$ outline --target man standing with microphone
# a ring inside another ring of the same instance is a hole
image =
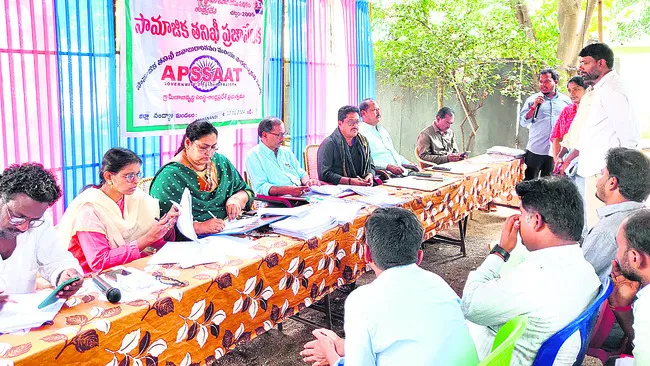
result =
[[[525,161],[526,166],[525,175],[525,181],[545,176],[550,176],[553,169],[553,160],[550,149],[550,136],[561,111],[572,102],[569,97],[556,91],[559,78],[558,72],[551,68],[540,70],[538,78],[540,92],[532,95],[527,99],[520,112],[520,125],[529,129],[529,139],[526,150]]]

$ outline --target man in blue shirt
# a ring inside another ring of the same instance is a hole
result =
[[[520,125],[529,129],[529,138],[525,158],[526,169],[525,174],[525,180],[535,179],[539,176],[550,176],[553,169],[553,160],[550,149],[550,135],[562,110],[572,102],[569,97],[556,91],[559,76],[555,70],[548,68],[540,71],[538,78],[540,92],[534,94],[527,99],[520,112]]]
[[[254,192],[261,195],[280,196],[285,195],[300,196],[313,185],[320,185],[319,180],[311,179],[300,165],[295,156],[287,147],[282,146],[285,134],[284,122],[276,117],[267,117],[258,124],[258,134],[261,142],[249,151],[246,161],[246,170]]]
[[[316,340],[306,344],[301,354],[304,361],[319,365],[406,365],[412,366],[447,365],[461,365],[467,362],[477,364],[478,358],[456,294],[444,280],[437,275],[418,267],[424,253],[420,249],[423,236],[423,228],[413,212],[400,208],[377,208],[365,223],[366,239],[363,254],[364,259],[373,270],[377,278],[372,283],[360,287],[350,294],[345,303],[344,327],[346,338],[342,339],[333,332],[326,329],[313,330]]]

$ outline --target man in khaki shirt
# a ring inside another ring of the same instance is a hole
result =
[[[438,112],[435,119],[432,124],[420,132],[417,141],[417,150],[419,159],[428,162],[436,164],[459,161],[466,157],[463,153],[459,155],[454,133],[451,129],[454,119],[453,111],[448,107],[443,107]]]

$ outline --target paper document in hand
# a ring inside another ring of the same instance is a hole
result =
[[[36,293],[24,294],[15,294],[9,295],[9,301],[5,303],[0,314],[0,333],[10,333],[19,331],[25,329],[29,329],[39,327],[46,323],[51,322],[59,311],[65,302],[65,299],[59,299],[55,302],[39,310],[38,305],[48,296],[51,290],[44,290]]]
[[[181,201],[178,205],[180,215],[177,219],[176,225],[178,229],[184,236],[190,240],[195,241],[198,239],[193,225],[192,202],[192,198],[188,188],[185,189],[182,195]]]

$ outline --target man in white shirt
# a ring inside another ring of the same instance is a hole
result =
[[[370,153],[377,169],[384,170],[395,176],[406,175],[408,169],[418,171],[417,167],[410,162],[396,151],[389,133],[384,127],[379,125],[381,118],[380,108],[375,100],[371,99],[364,99],[359,106],[361,113],[362,122],[359,126],[359,132],[367,139],[370,149]]]
[[[612,263],[612,278],[614,285],[614,289],[609,298],[609,306],[614,312],[619,323],[629,338],[633,340],[634,350],[633,349],[634,363],[617,362],[617,364],[646,366],[650,364],[650,285],[650,233],[650,209],[643,209],[635,213],[624,221],[619,229],[616,239],[618,247],[616,258]]]
[[[596,209],[602,205],[595,196],[596,176],[605,165],[605,157],[607,150],[613,147],[637,148],[640,138],[639,122],[635,117],[628,97],[618,74],[613,70],[614,58],[614,53],[608,46],[602,43],[594,43],[583,48],[578,55],[581,57],[579,70],[585,81],[593,84],[593,93],[587,117],[581,129],[577,148],[580,158],[577,174],[585,180],[585,189],[584,198],[586,202],[587,227],[592,227],[597,220]]]
[[[60,198],[61,192],[53,175],[44,169],[41,164],[28,163],[20,165],[13,165],[6,169],[0,177],[0,310],[5,302],[10,300],[11,294],[29,293],[35,291],[37,272],[54,286],[75,277],[81,278],[66,287],[56,296],[66,298],[76,293],[83,283],[83,271],[75,258],[58,243],[49,215],[44,217],[45,211]]]
[[[418,267],[423,254],[420,248],[423,235],[423,228],[414,214],[408,210],[393,207],[376,209],[365,224],[367,244],[364,248],[364,258],[378,277],[373,282],[359,288],[351,293],[346,300],[344,326],[346,336],[345,341],[327,329],[318,329],[313,332],[317,339],[306,344],[301,354],[305,362],[311,362],[315,365],[329,364],[334,365],[371,365],[458,365],[477,360],[475,350],[461,311],[459,298],[444,280],[435,274]]]
[[[496,333],[509,320],[520,315],[526,315],[529,320],[524,333],[515,346],[512,365],[528,365],[532,364],[542,343],[571,322],[588,307],[597,295],[601,284],[593,268],[585,259],[577,242],[580,238],[583,224],[583,208],[582,201],[575,185],[567,178],[542,178],[519,183],[515,189],[521,200],[520,214],[507,218],[500,240],[480,267],[470,273],[463,292],[462,309],[469,323],[471,333],[480,359],[485,358],[490,352]],[[580,337],[577,332],[567,340],[558,353],[554,365],[573,365],[580,348]],[[506,273],[500,274],[501,270],[517,243],[518,234],[529,253],[524,261]]]

